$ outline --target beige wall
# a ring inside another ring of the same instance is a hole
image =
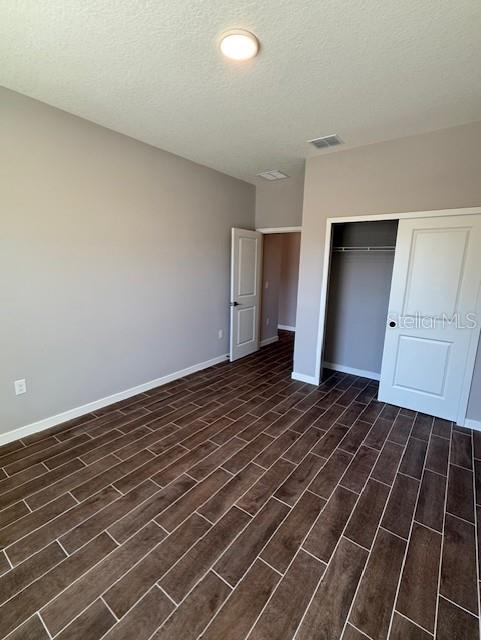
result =
[[[349,252],[347,253],[333,253],[331,263],[324,358],[325,362],[340,366],[363,370],[368,378],[380,374],[393,267],[394,252]]]
[[[269,182],[259,180],[256,186],[256,228],[270,228],[290,226],[300,226],[302,219],[303,196],[304,182],[304,175],[301,175],[282,180]]]
[[[300,274],[294,368],[297,373],[313,377],[316,364],[316,352],[326,219],[330,217],[456,208],[481,205],[481,122],[315,157],[307,161],[303,208]],[[481,419],[481,414],[474,415],[474,396],[479,390],[473,390],[468,416]]]
[[[1,320],[0,343],[0,433],[59,413],[226,353],[228,329],[230,226],[254,227],[255,188],[251,185],[141,143],[7,90],[0,90],[0,153],[1,197],[0,270]],[[13,380],[27,378],[28,394],[15,397]],[[217,334],[222,327],[225,337],[219,341]]]
[[[481,341],[479,342],[473,378],[471,387],[471,391],[468,412],[468,417],[481,422]]]
[[[279,292],[282,257],[282,234],[266,234],[263,238],[263,264],[262,287],[261,322],[261,341],[269,339],[278,335]]]
[[[282,235],[282,252],[279,293],[279,305],[278,324],[292,327],[296,326],[297,295],[299,275],[300,241],[301,233],[287,233]]]

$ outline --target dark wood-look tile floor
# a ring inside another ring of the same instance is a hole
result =
[[[152,640],[222,640],[363,640],[479,640],[479,553],[477,530],[481,506],[481,435],[432,417],[379,403],[375,381],[330,371],[319,388],[291,380],[293,338],[284,332],[279,342],[234,364],[224,363],[0,448],[0,637],[13,639]]]

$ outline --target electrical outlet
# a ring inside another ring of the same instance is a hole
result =
[[[26,385],[26,381],[25,379],[22,379],[14,381],[15,393],[17,395],[25,394],[27,390]]]
[[[265,289],[267,290],[269,287],[269,281],[266,280],[265,283]]]
[[[224,335],[224,331],[223,329],[219,329],[218,334],[218,340],[223,339]]]
[[[269,326],[270,324],[270,319],[268,316],[266,319],[266,326]]]

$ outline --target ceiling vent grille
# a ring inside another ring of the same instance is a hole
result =
[[[288,175],[278,170],[270,170],[256,174],[258,178],[259,177],[269,181],[280,180],[285,179],[289,177]]]
[[[307,141],[318,149],[322,149],[337,146],[343,143],[339,136],[335,134],[326,136]]]

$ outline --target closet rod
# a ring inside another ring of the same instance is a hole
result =
[[[395,246],[340,246],[338,247],[333,247],[333,252],[382,252],[395,252]]]

